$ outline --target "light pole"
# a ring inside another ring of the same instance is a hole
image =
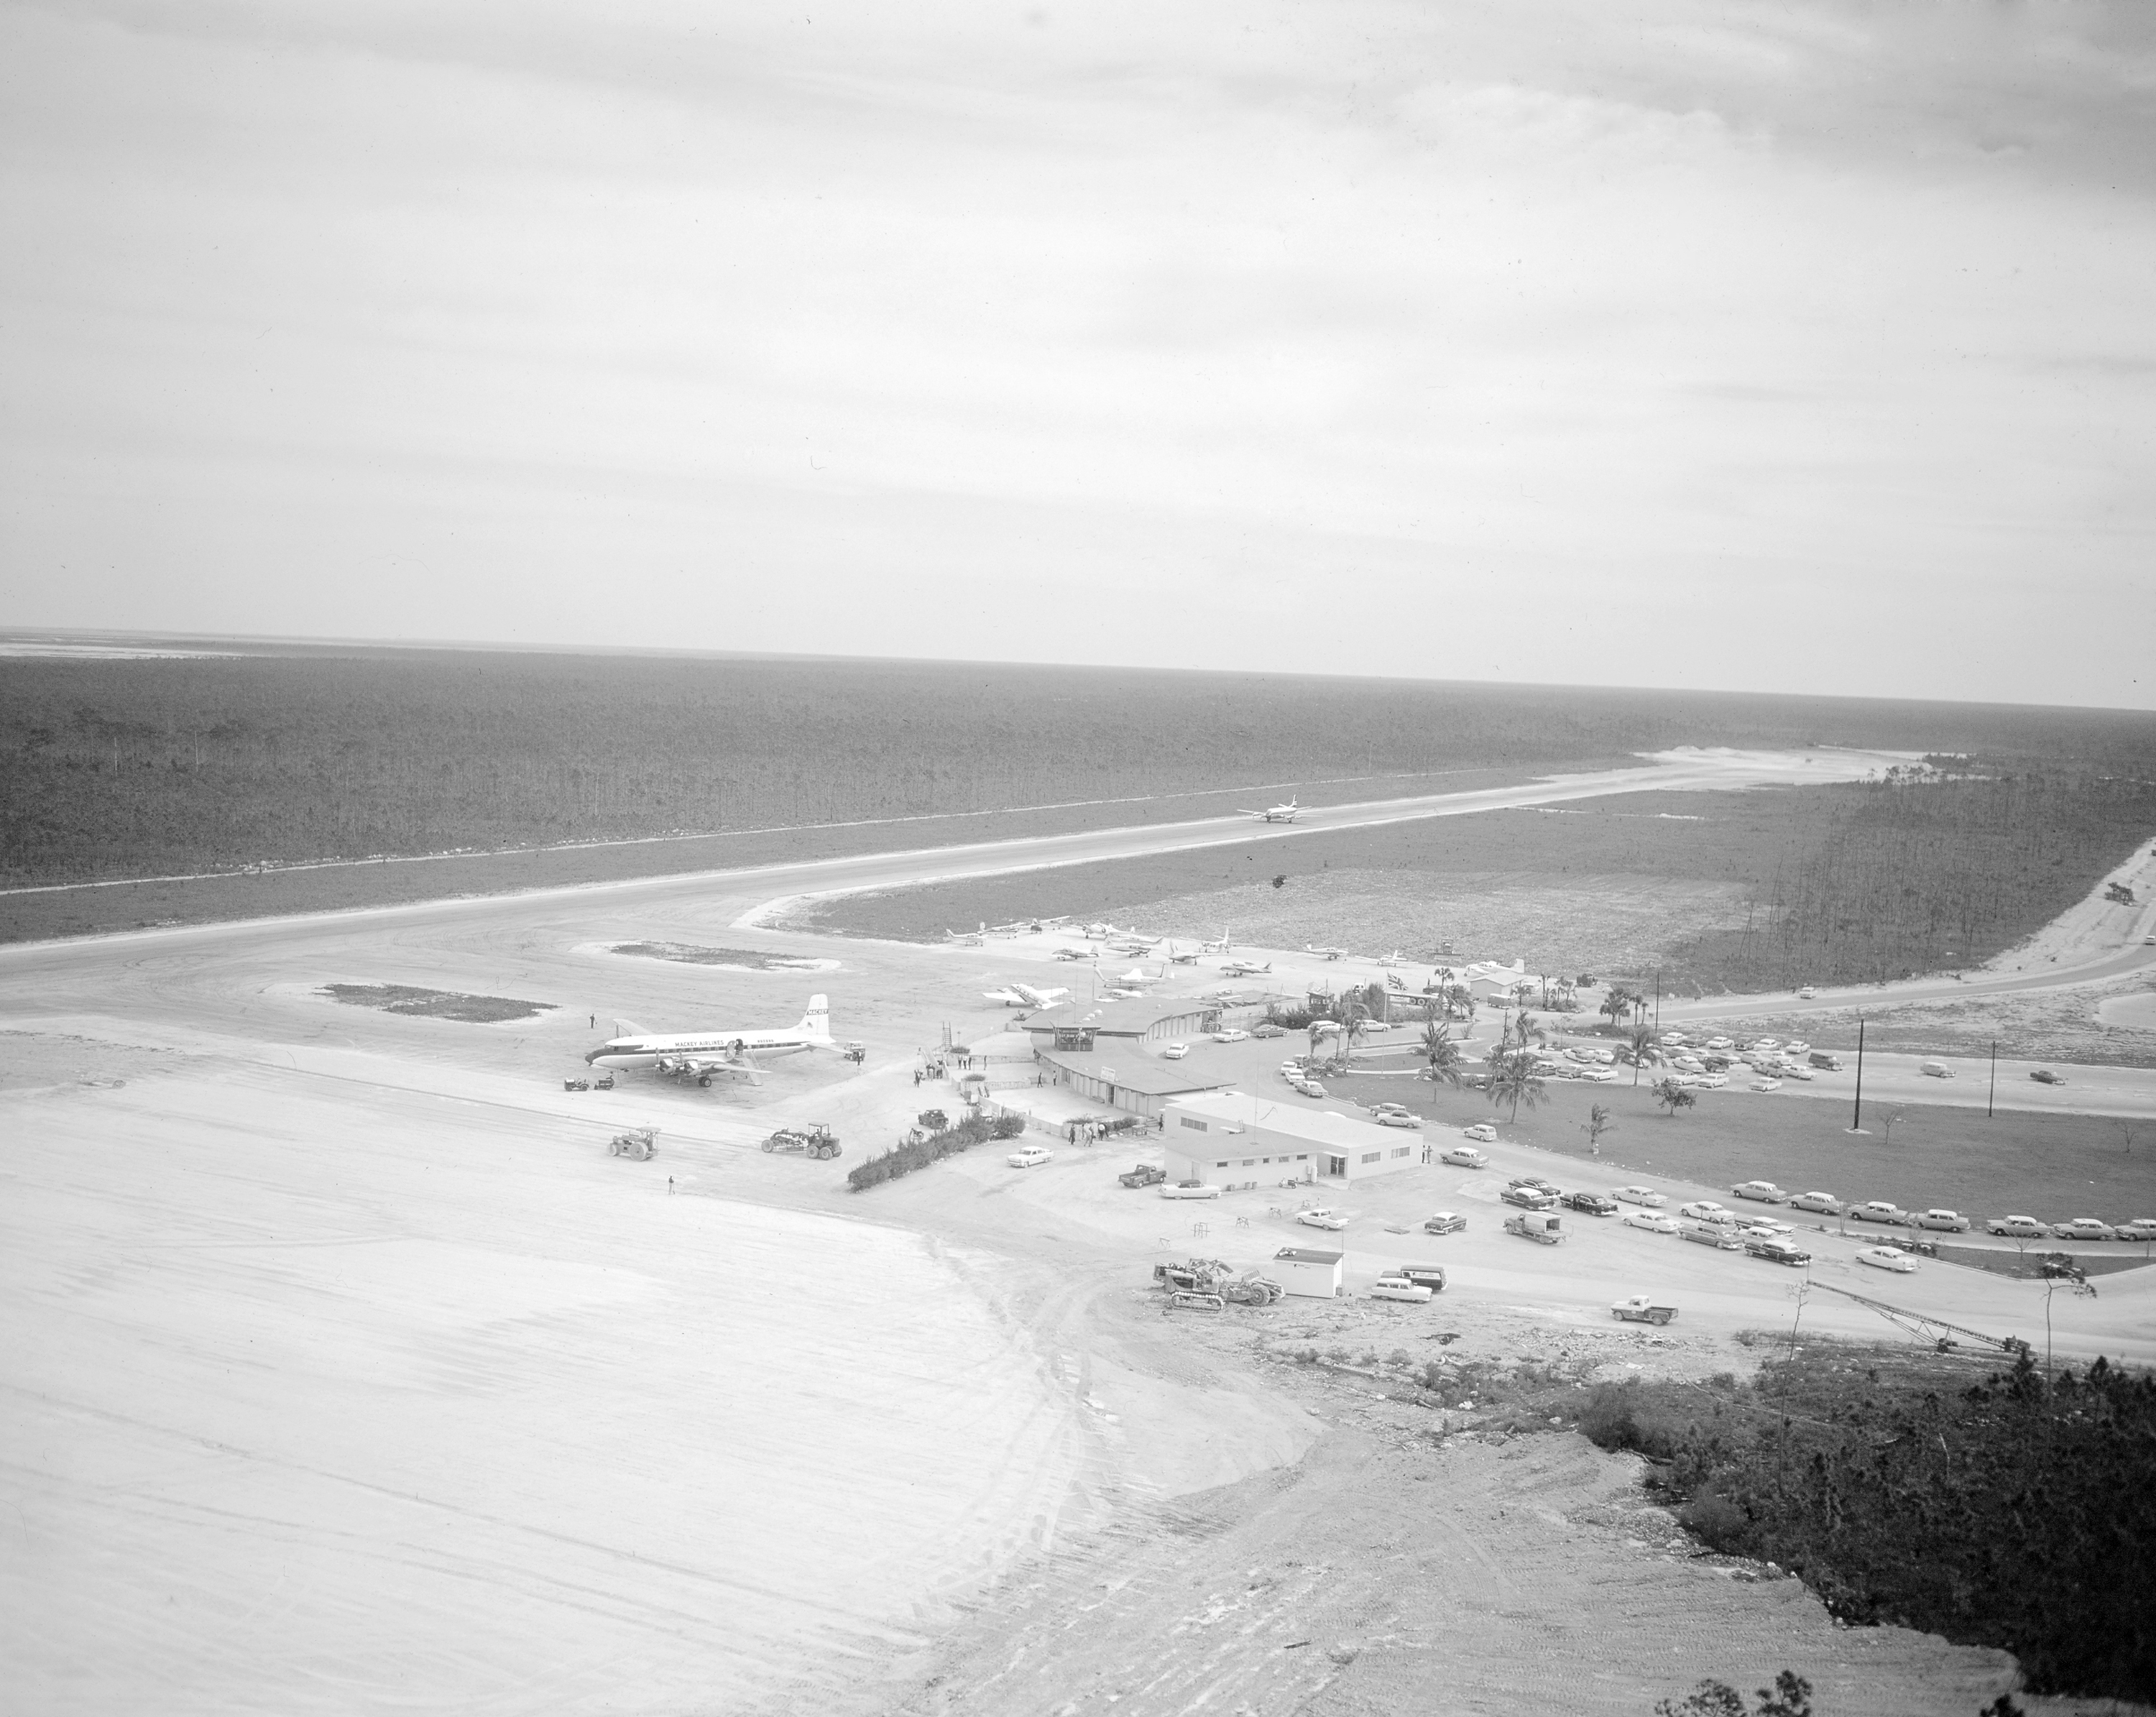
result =
[[[1987,1118],[1993,1118],[1995,1099],[1996,1076],[1996,1039],[1991,1040],[1989,1082],[1987,1101]]]
[[[1861,1098],[1865,1037],[1865,1022],[1860,1010],[1859,1016],[1860,1032],[1856,1075],[1855,1098],[1851,1127],[1848,1130],[1852,1134],[1861,1134]]]

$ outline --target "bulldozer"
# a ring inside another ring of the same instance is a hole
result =
[[[1285,1295],[1282,1285],[1250,1269],[1238,1272],[1228,1263],[1217,1259],[1194,1258],[1183,1264],[1157,1264],[1153,1271],[1155,1283],[1170,1293],[1172,1305],[1182,1303],[1183,1295],[1216,1298],[1223,1302],[1257,1306],[1272,1305]]]
[[[782,1152],[803,1154],[814,1159],[834,1159],[840,1154],[841,1145],[827,1124],[818,1123],[803,1128],[782,1128],[764,1140],[761,1148],[767,1153]]]
[[[657,1154],[656,1137],[658,1129],[652,1128],[635,1128],[614,1135],[609,1142],[609,1154],[640,1161],[649,1160]]]

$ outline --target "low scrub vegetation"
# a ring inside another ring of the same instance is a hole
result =
[[[398,1015],[439,1018],[467,1023],[494,1023],[531,1017],[554,1010],[556,1005],[394,984],[331,984],[319,992],[341,1003],[369,1007]]]
[[[1717,1551],[1776,1561],[1805,1580],[1838,1617],[1854,1623],[1894,1623],[2014,1652],[2034,1691],[2149,1700],[2156,1693],[2156,1380],[2096,1363],[2051,1378],[2025,1354],[2011,1369],[1987,1373],[1961,1359],[1815,1343],[1794,1357],[1771,1362],[1748,1384],[1726,1375],[1707,1384],[1635,1380],[1596,1385],[1571,1412],[1578,1428],[1600,1445],[1645,1454],[1688,1529]]]
[[[924,1126],[916,1131],[919,1135],[855,1166],[847,1176],[850,1189],[860,1191],[931,1164],[978,1144],[1016,1138],[1024,1132],[1024,1118],[1015,1114],[973,1114],[953,1126]],[[925,1124],[932,1115],[938,1124],[944,1119],[940,1111],[931,1111],[922,1118]]]

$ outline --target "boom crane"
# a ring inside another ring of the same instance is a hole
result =
[[[1835,1293],[1871,1309],[1915,1336],[1938,1340],[1943,1346],[1951,1344],[1943,1338],[1932,1335],[1933,1331],[1948,1331],[2011,1355],[2030,1352],[2030,1343],[2014,1336],[2001,1337],[1976,1331],[1931,1316],[1908,1311],[1815,1279],[1810,1283],[1810,1288]]]

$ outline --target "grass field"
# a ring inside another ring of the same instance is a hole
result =
[[[1823,1190],[1848,1201],[1887,1199],[1905,1208],[1949,1207],[1974,1219],[2020,1212],[2049,1222],[2092,1215],[2112,1221],[2156,1214],[2156,1141],[2125,1148],[2118,1126],[2106,1118],[2003,1111],[1989,1121],[1979,1109],[1907,1104],[1888,1145],[1877,1135],[1850,1137],[1848,1106],[1835,1100],[1725,1090],[1701,1092],[1697,1108],[1673,1118],[1658,1112],[1646,1087],[1556,1082],[1541,1109],[1522,1109],[1516,1124],[1496,1114],[1502,1136],[1593,1164],[1593,1175],[1571,1174],[1590,1185],[1667,1176],[1723,1189],[1754,1178],[1771,1179],[1789,1190]],[[1488,1103],[1472,1092],[1451,1092],[1419,1080],[1349,1077],[1327,1080],[1329,1092],[1362,1102],[1404,1102],[1435,1123],[1456,1127],[1492,1118]],[[1600,1159],[1591,1158],[1584,1129],[1591,1104],[1607,1104],[1617,1125],[1602,1138]]]
[[[395,984],[331,984],[323,987],[321,993],[341,1004],[372,1008],[398,1015],[436,1018],[465,1023],[495,1023],[534,1017],[543,1012],[554,1010],[557,1005]]]
[[[1524,958],[1530,970],[1651,979],[1659,969],[1665,994],[1705,994],[1780,984],[1801,956],[1804,977],[1825,983],[1845,968],[1869,979],[1883,959],[1897,971],[1976,964],[2035,931],[2079,900],[2156,825],[2156,793],[2061,781],[2052,791],[1971,799],[1966,783],[1620,794],[1574,805],[1486,813],[842,897],[811,908],[802,924],[831,933],[935,941],[948,928],[1050,912],[1111,918],[1161,934],[1289,948],[1317,941],[1434,960],[1447,945],[1461,958]],[[1823,898],[1810,897],[1804,927],[1784,934],[1787,899],[1825,851],[1851,889],[1844,930]],[[1971,861],[1996,846],[2016,855],[1982,870],[1980,906],[1941,916],[1971,878]],[[1879,892],[1881,866],[1901,878],[1891,895]],[[1964,825],[1989,808],[1980,838]]]

